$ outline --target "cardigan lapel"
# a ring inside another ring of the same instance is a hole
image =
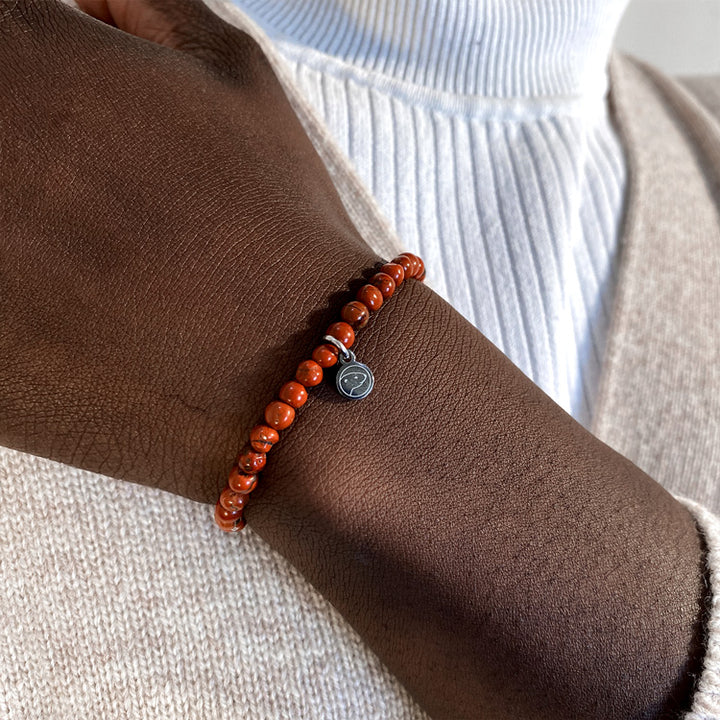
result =
[[[720,512],[720,216],[720,125],[681,84],[636,61],[616,55],[611,59],[611,101],[615,119],[626,150],[629,182],[617,287],[592,431],[674,493],[689,496]]]

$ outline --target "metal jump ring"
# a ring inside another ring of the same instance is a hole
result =
[[[329,335],[325,335],[322,339],[323,341],[328,342],[334,345],[343,355],[344,361],[354,361],[355,357],[354,353],[347,348],[342,342],[333,336]]]

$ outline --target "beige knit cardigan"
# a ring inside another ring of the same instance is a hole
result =
[[[234,538],[215,530],[211,508],[163,492],[101,476],[10,449],[0,448],[0,720],[49,719],[281,719],[396,720],[427,717],[333,607],[250,529]],[[628,206],[621,247],[621,270],[593,431],[674,493],[686,497],[708,540],[712,590],[720,586],[720,525],[711,511],[720,511],[720,219],[720,125],[713,115],[720,107],[720,81],[685,86],[620,56],[611,63],[611,99],[629,162]],[[230,20],[246,27],[262,42],[360,231],[379,254],[391,258],[401,247],[374,202],[294,86],[280,59],[262,33],[236,10],[222,8]],[[720,718],[720,606],[714,598],[705,666],[690,719]]]

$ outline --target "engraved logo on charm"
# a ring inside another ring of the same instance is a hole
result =
[[[369,367],[362,363],[355,361],[351,361],[346,363],[341,363],[341,366],[336,375],[336,387],[339,393],[345,397],[352,399],[361,399],[367,396],[372,391],[374,384],[374,377]]]

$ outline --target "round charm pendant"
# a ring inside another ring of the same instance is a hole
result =
[[[374,377],[372,372],[368,366],[353,359],[346,362],[341,356],[339,360],[340,367],[337,372],[336,379],[336,389],[343,396],[350,399],[361,399],[367,397],[373,389],[374,383]]]

